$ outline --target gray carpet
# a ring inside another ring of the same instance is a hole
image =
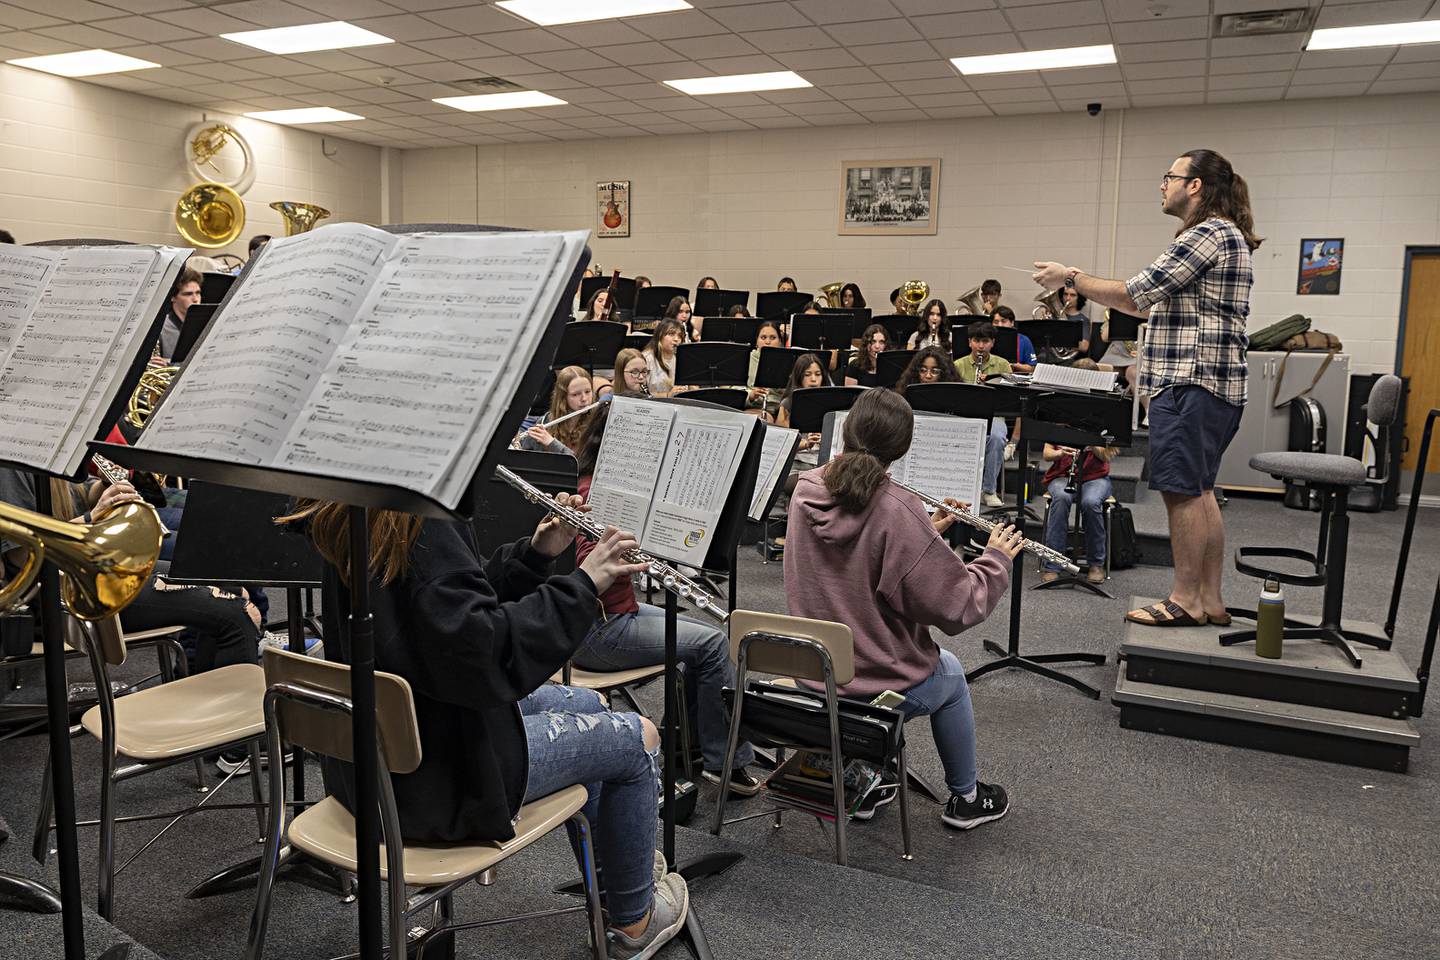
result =
[[[697,885],[694,895],[717,956],[849,957],[868,952],[890,956],[1282,958],[1434,957],[1430,927],[1440,896],[1432,871],[1440,856],[1432,719],[1425,717],[1409,775],[1386,774],[1119,729],[1115,707],[1027,673],[1008,672],[975,683],[982,778],[1005,784],[1015,802],[1009,818],[963,835],[943,829],[932,804],[913,798],[916,860],[903,862],[894,806],[851,830],[850,869],[830,864],[830,839],[813,821],[791,814],[778,832],[765,819],[728,827],[722,841],[682,828],[681,856],[736,843],[748,858],[728,875]],[[240,950],[251,901],[246,892],[194,903],[182,892],[214,867],[255,853],[253,818],[218,812],[180,826],[120,876],[116,923],[163,957],[234,957]],[[1075,591],[1026,592],[1022,648],[1028,651],[1091,650],[1111,655],[1107,666],[1072,671],[1109,690],[1124,604]],[[286,883],[272,923],[272,956],[320,957],[353,949],[353,910],[326,892]],[[1348,616],[1384,621],[1402,516],[1359,514],[1352,522]],[[498,885],[468,889],[458,914],[472,919],[529,908],[571,870],[564,845],[550,839],[502,872]],[[582,957],[582,921],[566,917],[463,935],[462,956]],[[32,739],[1,746],[0,809],[19,827],[0,851],[0,865],[26,857],[42,743]],[[1415,665],[1440,557],[1440,525],[1421,521],[1395,647]],[[1309,542],[1318,517],[1281,509],[1274,500],[1233,499],[1225,514],[1232,540],[1253,544]],[[742,606],[784,610],[780,568],[744,552],[739,591]],[[188,772],[174,770],[124,784],[121,806],[132,809],[186,797]],[[999,612],[990,622],[944,643],[972,667],[984,661],[979,639],[1005,640],[1005,617]],[[1113,593],[1164,595],[1170,570],[1139,568],[1115,574]],[[924,722],[909,727],[912,765],[937,784],[941,769]],[[93,745],[79,740],[76,753],[82,815],[94,809]],[[1252,601],[1259,585],[1230,571],[1226,587],[1232,604]],[[81,833],[84,879],[93,901],[93,831]],[[1319,591],[1289,591],[1290,610],[1316,610]],[[143,827],[120,831],[121,856],[142,842]],[[0,922],[37,931],[35,917],[0,913]],[[713,793],[705,790],[693,828],[706,825]],[[11,955],[14,938],[0,927],[0,955]],[[234,783],[225,791],[237,800],[248,790]],[[732,811],[758,810],[760,801],[745,801]]]

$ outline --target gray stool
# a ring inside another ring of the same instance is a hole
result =
[[[1305,482],[1320,497],[1321,511],[1318,545],[1314,553],[1287,547],[1240,547],[1235,552],[1235,569],[1250,576],[1301,586],[1324,586],[1321,621],[1318,626],[1302,625],[1287,619],[1283,629],[1284,639],[1318,639],[1337,646],[1357,670],[1363,662],[1351,643],[1364,643],[1380,649],[1390,649],[1390,639],[1341,627],[1348,534],[1347,502],[1350,489],[1381,477],[1371,477],[1362,461],[1342,455],[1304,452],[1267,452],[1251,457],[1250,466],[1285,481]],[[1398,416],[1401,380],[1388,374],[1375,381],[1366,404],[1367,419],[1379,425],[1382,445]],[[1311,565],[1313,572],[1303,574],[1269,570],[1250,561],[1263,558],[1281,558],[1302,561]],[[1223,633],[1218,640],[1224,646],[1255,640],[1255,629]],[[1254,620],[1256,611],[1231,609],[1233,615]]]

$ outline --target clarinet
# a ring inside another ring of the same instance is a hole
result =
[[[1081,447],[1072,457],[1072,462],[1068,473],[1065,491],[1072,499],[1078,494],[1080,464],[1086,448]]]
[[[894,485],[915,495],[930,509],[944,512],[965,523],[988,533],[1003,525],[987,520],[979,516],[953,507],[924,493],[919,490],[892,477],[889,481]],[[1079,568],[1068,556],[1037,541],[1024,539],[1022,549],[1043,561],[1060,566],[1068,573],[1074,575],[1080,573]]]
[[[628,562],[647,564],[649,576],[662,587],[722,624],[727,622],[729,615],[696,581],[686,576],[673,566],[635,549],[624,556]],[[499,466],[496,471],[497,476],[522,493],[528,501],[540,505],[588,538],[597,542],[603,537],[605,530],[585,514],[570,507],[560,505],[551,497],[504,466]]]

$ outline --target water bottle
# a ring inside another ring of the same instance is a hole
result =
[[[1268,578],[1264,583],[1257,608],[1256,652],[1258,656],[1274,659],[1280,659],[1282,655],[1282,641],[1285,613],[1284,596],[1278,580]]]

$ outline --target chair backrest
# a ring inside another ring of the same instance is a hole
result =
[[[1379,426],[1392,426],[1396,421],[1399,414],[1402,382],[1399,377],[1392,374],[1379,377],[1373,385],[1366,404],[1366,418]]]
[[[852,628],[841,623],[749,610],[734,610],[729,617],[731,659],[737,661],[741,642],[747,636],[756,635],[747,646],[746,669],[816,682],[825,682],[825,667],[823,661],[811,647],[767,640],[767,636],[807,640],[822,646],[829,655],[836,686],[843,685],[854,679],[854,644]]]
[[[88,652],[93,644],[103,663],[109,666],[118,666],[124,663],[128,654],[124,634],[117,617],[112,616],[99,621],[84,623],[67,613],[63,618],[66,643],[77,651]]]
[[[350,711],[350,667],[269,647],[264,651],[263,662],[267,688],[284,685],[276,707],[283,739],[312,752],[353,763],[353,744]],[[419,766],[422,754],[412,691],[407,681],[393,673],[375,672],[376,730],[390,773],[410,773]],[[308,691],[343,699],[348,709],[342,711],[323,708],[318,699],[306,699],[303,694]]]

